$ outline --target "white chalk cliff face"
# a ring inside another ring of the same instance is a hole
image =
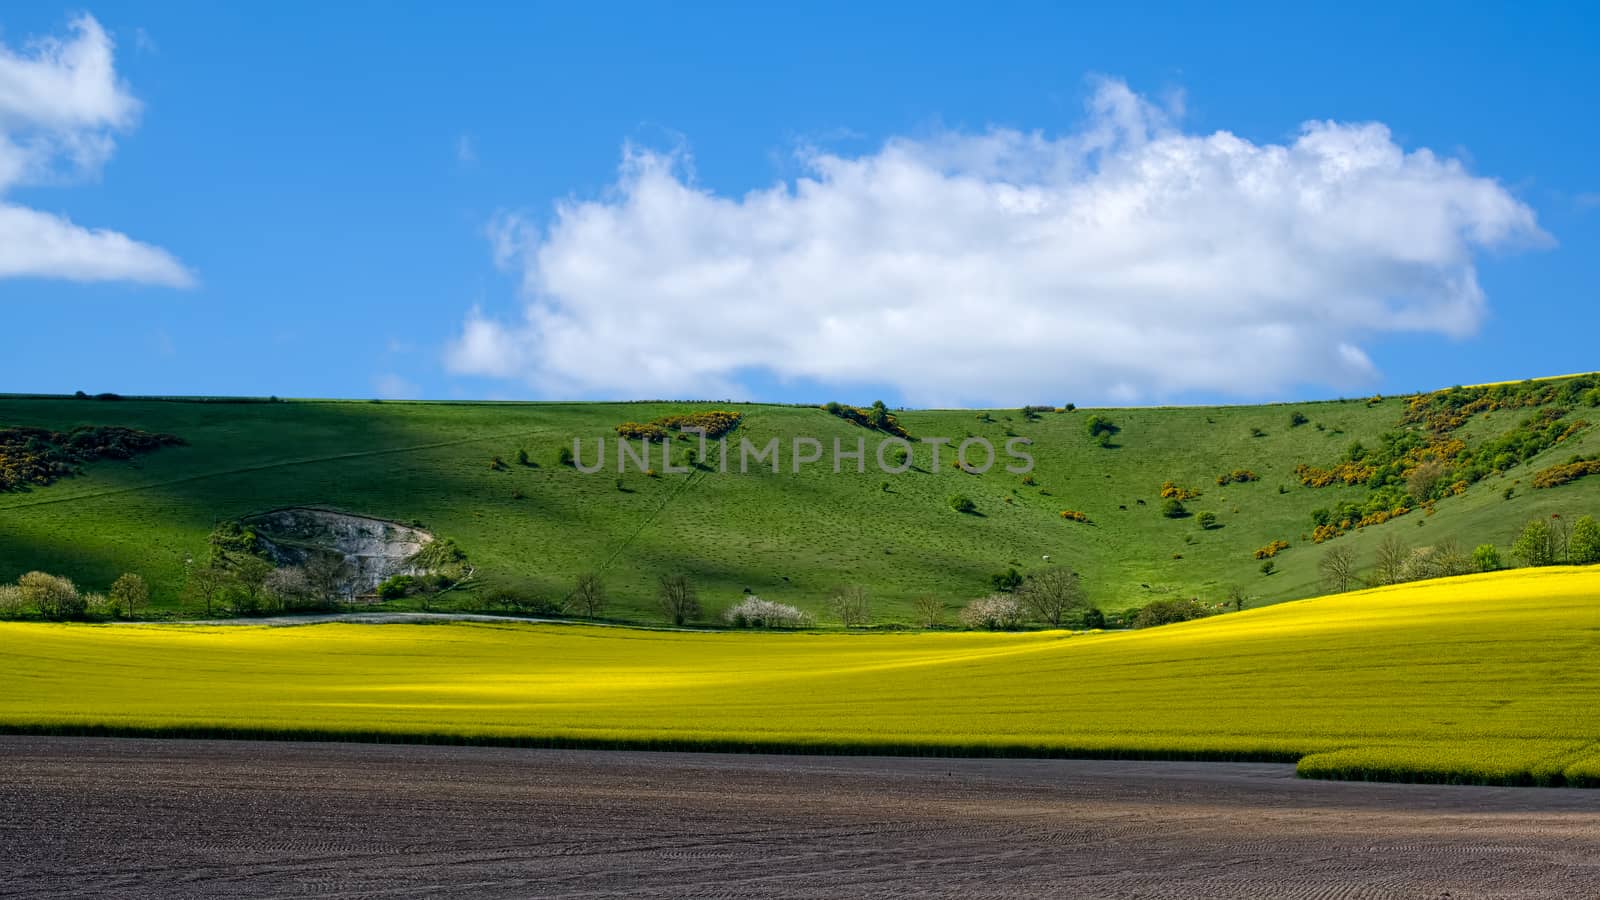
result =
[[[391,575],[421,573],[409,560],[434,540],[434,536],[425,530],[384,520],[317,509],[287,508],[250,517],[244,521],[256,531],[271,556],[281,565],[302,565],[313,555],[322,552],[337,552],[350,564],[353,574],[351,586],[355,593],[369,593]]]

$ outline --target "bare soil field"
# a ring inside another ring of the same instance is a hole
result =
[[[292,897],[415,896],[530,897],[762,897],[1451,898],[1600,898],[1600,792],[1319,782],[1296,779],[1288,765],[714,755],[375,745],[0,737],[0,896]]]

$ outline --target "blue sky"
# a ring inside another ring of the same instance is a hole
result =
[[[0,176],[0,209],[15,213],[0,250],[0,391],[458,398],[689,397],[970,404],[1234,401],[1392,392],[1599,368],[1600,178],[1592,162],[1600,130],[1600,24],[1579,5],[1523,5],[1514,15],[1455,4],[1286,14],[1278,3],[1210,10],[949,4],[677,9],[569,4],[531,9],[278,6],[270,18],[206,4],[31,4],[0,9],[0,41],[12,61],[40,61],[39,37],[81,41],[75,17],[89,14],[114,45],[113,100],[12,98],[0,71],[0,136],[34,154],[34,175]],[[63,221],[138,241],[134,250],[82,234],[81,254],[45,266],[31,242]],[[1280,196],[1338,161],[1375,158],[1373,176],[1291,199]],[[83,100],[82,122],[53,114]],[[1304,122],[1333,123],[1305,142]]]

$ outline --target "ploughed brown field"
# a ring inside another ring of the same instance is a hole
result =
[[[1600,791],[1321,782],[1296,779],[1290,765],[1254,764],[761,756],[331,744],[0,737],[0,896],[123,896],[838,897],[1417,898],[1600,898]]]

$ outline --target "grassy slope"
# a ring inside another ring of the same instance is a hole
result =
[[[419,739],[677,748],[847,750],[868,752],[1300,759],[1303,775],[1519,783],[1600,783],[1600,668],[1600,570],[1563,568],[1496,573],[1327,597],[1146,631],[1098,634],[821,634],[705,633],[530,625],[98,626],[0,623],[0,728],[9,730]]]
[[[562,592],[579,572],[603,567],[621,617],[650,617],[654,578],[667,569],[693,573],[713,614],[744,590],[816,610],[831,585],[854,581],[872,590],[881,619],[904,617],[910,597],[933,592],[955,605],[985,591],[989,574],[1008,567],[1037,568],[1045,554],[1082,572],[1095,604],[1109,610],[1139,605],[1163,593],[1217,600],[1234,583],[1268,603],[1317,593],[1316,548],[1304,540],[1311,511],[1361,489],[1298,487],[1291,473],[1298,462],[1328,464],[1354,439],[1370,442],[1400,419],[1401,401],[1108,411],[1121,428],[1116,449],[1097,448],[1083,432],[1085,412],[1049,414],[1030,424],[1008,410],[986,425],[971,411],[914,411],[901,417],[914,435],[986,436],[1000,446],[1007,426],[1034,440],[1036,488],[997,468],[980,477],[956,471],[834,475],[818,466],[802,473],[647,477],[631,472],[618,492],[614,473],[586,476],[555,464],[556,449],[579,435],[591,441],[619,423],[708,405],[660,404],[452,404],[301,401],[277,404],[120,403],[0,397],[0,424],[66,427],[84,423],[125,425],[179,434],[191,444],[126,463],[97,463],[86,475],[27,493],[0,495],[0,581],[38,567],[102,590],[122,571],[139,571],[153,582],[157,606],[175,606],[185,558],[204,555],[206,534],[216,520],[283,505],[321,505],[426,525],[462,544],[489,578],[539,591]],[[1450,535],[1470,546],[1490,540],[1504,547],[1530,515],[1600,513],[1600,480],[1535,492],[1525,484],[1509,502],[1500,497],[1506,485],[1574,452],[1600,451],[1600,434],[1593,430],[1502,478],[1491,478],[1426,517],[1418,513],[1346,538],[1364,553],[1389,530],[1420,546]],[[811,434],[825,442],[878,437],[810,407],[739,406],[747,420],[736,434],[762,441]],[[1158,513],[1160,484],[1169,478],[1205,491],[1190,509],[1216,511],[1223,527],[1203,533],[1193,519],[1165,520]],[[1250,552],[1278,537],[1296,545],[1278,557],[1279,572],[1264,578]],[[489,456],[512,458],[523,446],[541,465],[492,473]],[[1490,413],[1468,427],[1486,434],[1515,425],[1519,413]],[[1261,482],[1217,488],[1214,476],[1237,467],[1258,471]],[[982,516],[958,515],[945,502],[956,491],[973,497]],[[1057,514],[1068,507],[1090,513],[1093,525],[1064,522]],[[1326,427],[1288,427],[1293,410]]]

